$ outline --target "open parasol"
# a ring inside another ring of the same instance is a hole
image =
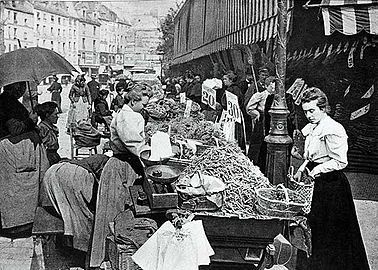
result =
[[[57,53],[51,50],[38,47],[29,47],[31,48],[20,49],[0,55],[0,87],[13,83],[21,81],[32,81],[39,82],[50,75],[59,74],[72,74],[72,71],[78,72],[66,59]]]

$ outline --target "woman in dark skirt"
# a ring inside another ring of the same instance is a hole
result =
[[[241,91],[241,90],[237,84],[236,85],[237,78],[236,74],[232,71],[228,71],[223,77],[222,80],[224,84],[225,88],[225,90],[222,96],[221,101],[221,105],[224,110],[227,110],[227,106],[226,91],[227,91],[237,96],[239,105],[239,108],[241,108],[241,105],[244,104],[244,96]],[[242,117],[242,124],[236,123],[235,124],[235,138],[239,146],[242,150],[244,153],[246,150],[246,142],[244,128],[243,129],[244,122],[243,124],[244,120]]]
[[[354,204],[348,180],[342,171],[347,165],[347,135],[343,126],[328,116],[329,107],[326,95],[319,88],[309,88],[303,92],[301,103],[305,114],[310,123],[303,128],[302,133],[306,137],[304,155],[305,161],[296,173],[295,178],[300,179],[306,169],[309,177],[313,178],[315,182],[311,208],[308,218],[312,233],[312,254],[309,260],[308,269],[325,270],[369,269],[367,258],[357,218]]]

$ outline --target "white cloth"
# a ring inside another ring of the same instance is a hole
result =
[[[132,258],[143,270],[198,270],[199,265],[210,265],[210,256],[214,255],[214,252],[209,243],[205,234],[201,220],[185,223],[180,231],[180,237],[176,237],[178,233],[173,225],[168,221],[163,224],[154,235],[145,242],[143,246],[139,248]]]
[[[122,108],[116,115],[113,119],[110,127],[111,139],[114,149],[112,149],[114,153],[120,153],[129,151],[138,156],[142,148],[145,144],[145,139],[144,126],[145,122],[143,117],[140,113],[134,112],[126,103]]]
[[[266,90],[262,92],[258,92],[254,93],[248,102],[246,107],[246,111],[249,115],[254,116],[258,119],[260,114],[264,112],[266,100],[269,94],[270,94],[268,90]]]
[[[75,103],[71,103],[70,108],[68,114],[66,127],[67,129],[71,127],[71,124],[76,124],[80,121],[82,120],[84,121],[88,121],[89,117],[89,108],[88,110],[89,103],[83,101],[83,97],[79,97],[79,101]]]
[[[347,140],[348,137],[344,128],[341,124],[337,122],[327,115],[317,125],[309,123],[302,130],[302,134],[306,137],[304,151],[304,159],[318,163],[320,163],[310,172],[310,176],[314,177],[320,174],[342,169],[348,165],[347,158],[348,145]]]

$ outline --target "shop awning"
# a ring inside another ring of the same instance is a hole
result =
[[[178,64],[220,51],[233,48],[236,44],[248,45],[267,40],[275,36],[277,32],[277,24],[278,0],[226,0],[222,1],[210,0],[197,0],[195,1],[187,0],[177,15],[175,19],[174,64]],[[288,31],[290,26],[290,21],[294,0],[288,0]]]
[[[358,33],[363,30],[370,34],[378,35],[378,0],[323,0],[321,4],[324,24],[325,35],[330,35],[336,31],[346,35],[353,35]]]

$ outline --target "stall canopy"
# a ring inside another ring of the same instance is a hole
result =
[[[278,0],[205,0],[187,0],[178,13],[175,18],[174,64],[180,64],[216,52],[229,49],[238,44],[248,45],[266,40],[275,36],[277,31],[277,5]],[[288,16],[290,20],[294,0],[288,0]],[[290,24],[288,23],[288,31]]]
[[[321,5],[325,31],[325,35],[330,35],[336,31],[346,35],[353,35],[358,33],[363,30],[370,34],[378,35],[378,0],[322,0]]]

